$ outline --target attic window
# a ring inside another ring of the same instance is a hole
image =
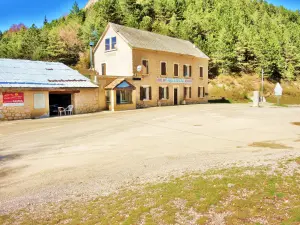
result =
[[[111,49],[114,50],[116,49],[117,41],[116,37],[112,37],[111,40]]]
[[[110,38],[106,38],[105,41],[105,51],[107,51],[116,50],[117,46],[115,45],[117,45],[117,41],[116,37],[112,37]]]
[[[108,51],[110,50],[110,39],[108,38],[106,39],[105,40],[105,50]]]

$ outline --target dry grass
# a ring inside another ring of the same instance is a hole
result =
[[[209,91],[211,99],[219,99],[224,98],[232,103],[238,102],[239,103],[245,102],[249,102],[249,97],[253,95],[253,91],[261,89],[261,80],[259,76],[254,74],[252,75],[243,74],[242,76],[221,75],[214,79],[210,80]],[[299,93],[300,85],[300,80],[292,82],[286,82],[282,81],[281,84],[284,90],[284,94],[280,101],[282,106],[296,104],[300,104],[300,91]],[[276,83],[265,80],[264,87],[264,93],[266,98],[268,102],[275,103],[277,102],[277,98],[273,94]]]
[[[0,224],[125,224],[223,224],[300,224],[300,176],[294,175],[285,176],[278,171],[270,176],[267,168],[260,167],[258,168],[235,168],[212,171],[202,174],[194,173],[163,183],[151,184],[130,190],[125,189],[105,197],[100,197],[88,202],[74,202],[56,203],[42,207],[38,210],[32,211],[24,210],[8,215],[0,216]]]
[[[265,148],[276,149],[291,149],[291,147],[281,144],[273,142],[254,142],[248,145],[251,147]]]

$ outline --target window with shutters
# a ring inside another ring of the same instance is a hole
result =
[[[205,96],[205,89],[202,85],[201,87],[198,87],[198,97],[200,98],[204,98]]]
[[[192,73],[192,66],[190,65],[184,65],[183,68],[183,73],[185,77],[191,77]]]
[[[161,62],[161,75],[167,75],[167,63],[165,62]]]
[[[152,91],[150,86],[141,86],[140,89],[140,100],[143,101],[152,100]]]
[[[192,91],[191,87],[184,87],[184,99],[190,99],[192,96]]]
[[[179,76],[179,64],[174,64],[174,76],[177,77]]]
[[[142,60],[142,73],[145,74],[149,74],[149,64],[148,60]]]
[[[159,99],[161,100],[165,100],[169,99],[169,87],[165,86],[161,86],[160,88],[159,86]]]
[[[101,68],[102,72],[102,75],[106,75],[106,63],[102,63],[101,66],[102,70]]]
[[[188,69],[187,65],[183,65],[183,74],[185,77],[188,76]]]
[[[202,78],[204,77],[204,68],[203,67],[199,67],[199,69],[200,75],[199,73],[201,79]]]

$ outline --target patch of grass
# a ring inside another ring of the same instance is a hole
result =
[[[251,147],[267,148],[274,149],[291,149],[291,147],[281,144],[273,142],[254,142],[248,145]]]
[[[288,105],[280,103],[279,106],[276,102],[276,104],[273,104],[273,106],[280,107],[290,107]]]
[[[295,224],[299,221],[300,203],[300,176],[285,176],[281,174],[267,175],[265,166],[258,168],[234,168],[219,170],[212,170],[202,174],[198,173],[188,174],[179,178],[175,178],[165,183],[151,184],[130,190],[125,189],[105,197],[100,197],[88,202],[67,202],[59,204],[52,204],[34,212],[25,210],[8,215],[0,216],[0,224],[113,224],[174,224],[178,223],[185,224],[203,224],[220,222],[220,215],[225,215],[222,224],[260,224],[254,220],[263,218],[268,224]],[[245,171],[252,171],[251,175]]]

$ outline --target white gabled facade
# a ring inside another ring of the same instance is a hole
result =
[[[98,75],[102,75],[102,64],[106,64],[106,75],[111,76],[133,76],[133,70],[132,49],[123,37],[112,29],[111,26],[108,26],[94,50],[94,60],[95,70],[100,74]],[[112,40],[116,36],[116,49],[111,49]],[[110,50],[106,50],[106,39],[110,39]]]

